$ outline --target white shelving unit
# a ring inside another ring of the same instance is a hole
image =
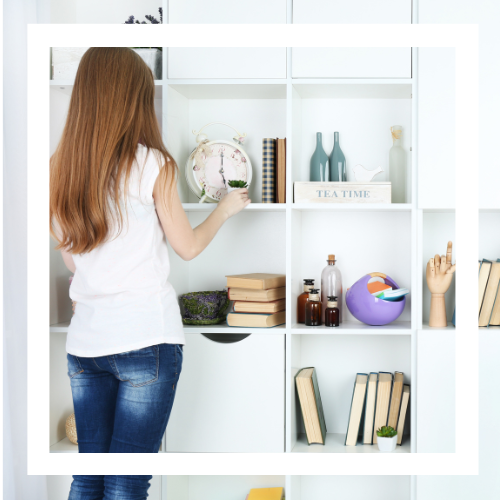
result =
[[[185,184],[183,168],[195,141],[191,132],[212,121],[228,122],[249,135],[245,147],[253,162],[254,178],[250,193],[253,203],[225,225],[203,255],[187,263],[171,252],[171,281],[178,294],[198,290],[223,289],[226,274],[249,272],[279,272],[287,274],[287,325],[269,330],[235,329],[223,324],[210,327],[186,327],[185,365],[162,450],[177,452],[266,451],[296,453],[373,453],[378,449],[359,445],[351,448],[342,446],[355,374],[360,371],[403,371],[412,388],[410,412],[404,442],[398,453],[426,451],[425,442],[418,446],[417,395],[433,387],[432,379],[418,379],[417,354],[433,348],[432,337],[421,332],[439,334],[443,331],[426,327],[425,263],[431,254],[444,251],[443,241],[454,238],[454,208],[432,207],[432,197],[421,197],[424,186],[418,164],[418,106],[419,98],[418,49],[393,57],[380,51],[378,57],[387,58],[385,68],[396,66],[397,71],[382,70],[383,74],[360,74],[353,70],[344,78],[334,78],[314,68],[302,67],[300,77],[293,70],[299,62],[298,52],[288,48],[268,55],[274,63],[260,74],[239,72],[226,75],[207,67],[195,78],[184,72],[200,57],[201,49],[192,49],[180,59],[173,49],[163,50],[163,80],[156,82],[155,108],[165,141],[180,168],[178,190],[192,226],[201,223],[216,206],[198,203]],[[403,125],[403,145],[408,152],[407,203],[382,205],[313,205],[293,203],[293,182],[308,180],[309,160],[315,146],[315,132],[322,130],[325,150],[330,153],[334,131],[338,131],[348,167],[360,163],[371,169],[381,164],[385,171],[377,180],[387,179],[388,151],[392,144],[389,129],[394,124]],[[355,320],[344,306],[345,321],[340,329],[310,328],[296,324],[296,298],[302,290],[302,278],[319,278],[328,253],[336,253],[345,289],[366,273],[382,271],[412,291],[400,320],[384,327],[370,327]],[[51,253],[51,420],[50,444],[53,452],[77,451],[65,440],[64,421],[72,409],[64,348],[71,311],[67,280],[69,275],[56,251]],[[330,434],[324,447],[304,445],[303,430],[296,402],[293,376],[302,366],[316,366]],[[285,204],[261,204],[261,137],[287,137],[287,196]],[[72,89],[72,81],[51,81],[51,151],[59,140]],[[185,19],[187,5],[202,8],[197,0],[163,2],[164,19]],[[292,1],[287,0],[272,12],[284,22],[292,23]],[[307,22],[305,3],[295,1],[293,22]],[[242,67],[260,60],[260,53],[250,49],[241,55]],[[207,130],[210,138],[229,138],[226,129],[217,127]],[[324,68],[332,58],[330,53],[317,52],[315,56]],[[404,1],[403,13],[411,22],[411,1]],[[453,289],[447,298],[449,312],[454,308]],[[484,220],[500,216],[495,211],[484,214]],[[443,332],[452,340],[454,330],[450,327]],[[395,9],[390,0],[386,0],[383,9]]]

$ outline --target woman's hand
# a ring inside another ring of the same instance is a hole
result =
[[[216,209],[220,211],[228,218],[234,216],[251,203],[251,201],[248,196],[248,188],[241,188],[233,191],[220,200]]]

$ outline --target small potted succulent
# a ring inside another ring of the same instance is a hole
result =
[[[393,427],[389,426],[383,426],[376,431],[377,435],[377,443],[378,447],[381,452],[391,452],[396,449],[397,441],[397,431]]]
[[[229,180],[227,190],[228,194],[234,190],[248,187],[248,185],[246,181],[240,180]]]
[[[131,47],[145,62],[152,71],[155,79],[158,80],[162,79],[162,47]],[[123,24],[162,24],[163,16],[162,8],[158,8],[159,14],[159,20],[152,15],[146,15],[145,17],[148,22],[144,21],[141,22],[131,15]]]

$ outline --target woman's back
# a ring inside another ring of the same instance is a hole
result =
[[[127,187],[126,205],[122,200],[123,224],[121,231],[115,221],[106,241],[87,253],[73,255],[76,270],[70,289],[70,298],[76,302],[75,313],[70,324],[67,342],[67,351],[75,355],[93,357],[136,349],[159,343],[185,343],[178,302],[173,288],[168,281],[170,266],[166,239],[155,209],[153,190],[160,168],[155,153],[139,143]]]

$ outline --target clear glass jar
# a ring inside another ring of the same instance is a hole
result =
[[[331,296],[335,296],[338,298],[339,320],[341,324],[343,318],[342,311],[342,296],[343,292],[342,287],[342,279],[340,271],[336,265],[335,255],[330,254],[327,261],[328,265],[323,270],[321,276],[321,301],[323,306],[322,309],[322,321],[324,324],[325,318],[325,311],[327,307],[328,297]]]

